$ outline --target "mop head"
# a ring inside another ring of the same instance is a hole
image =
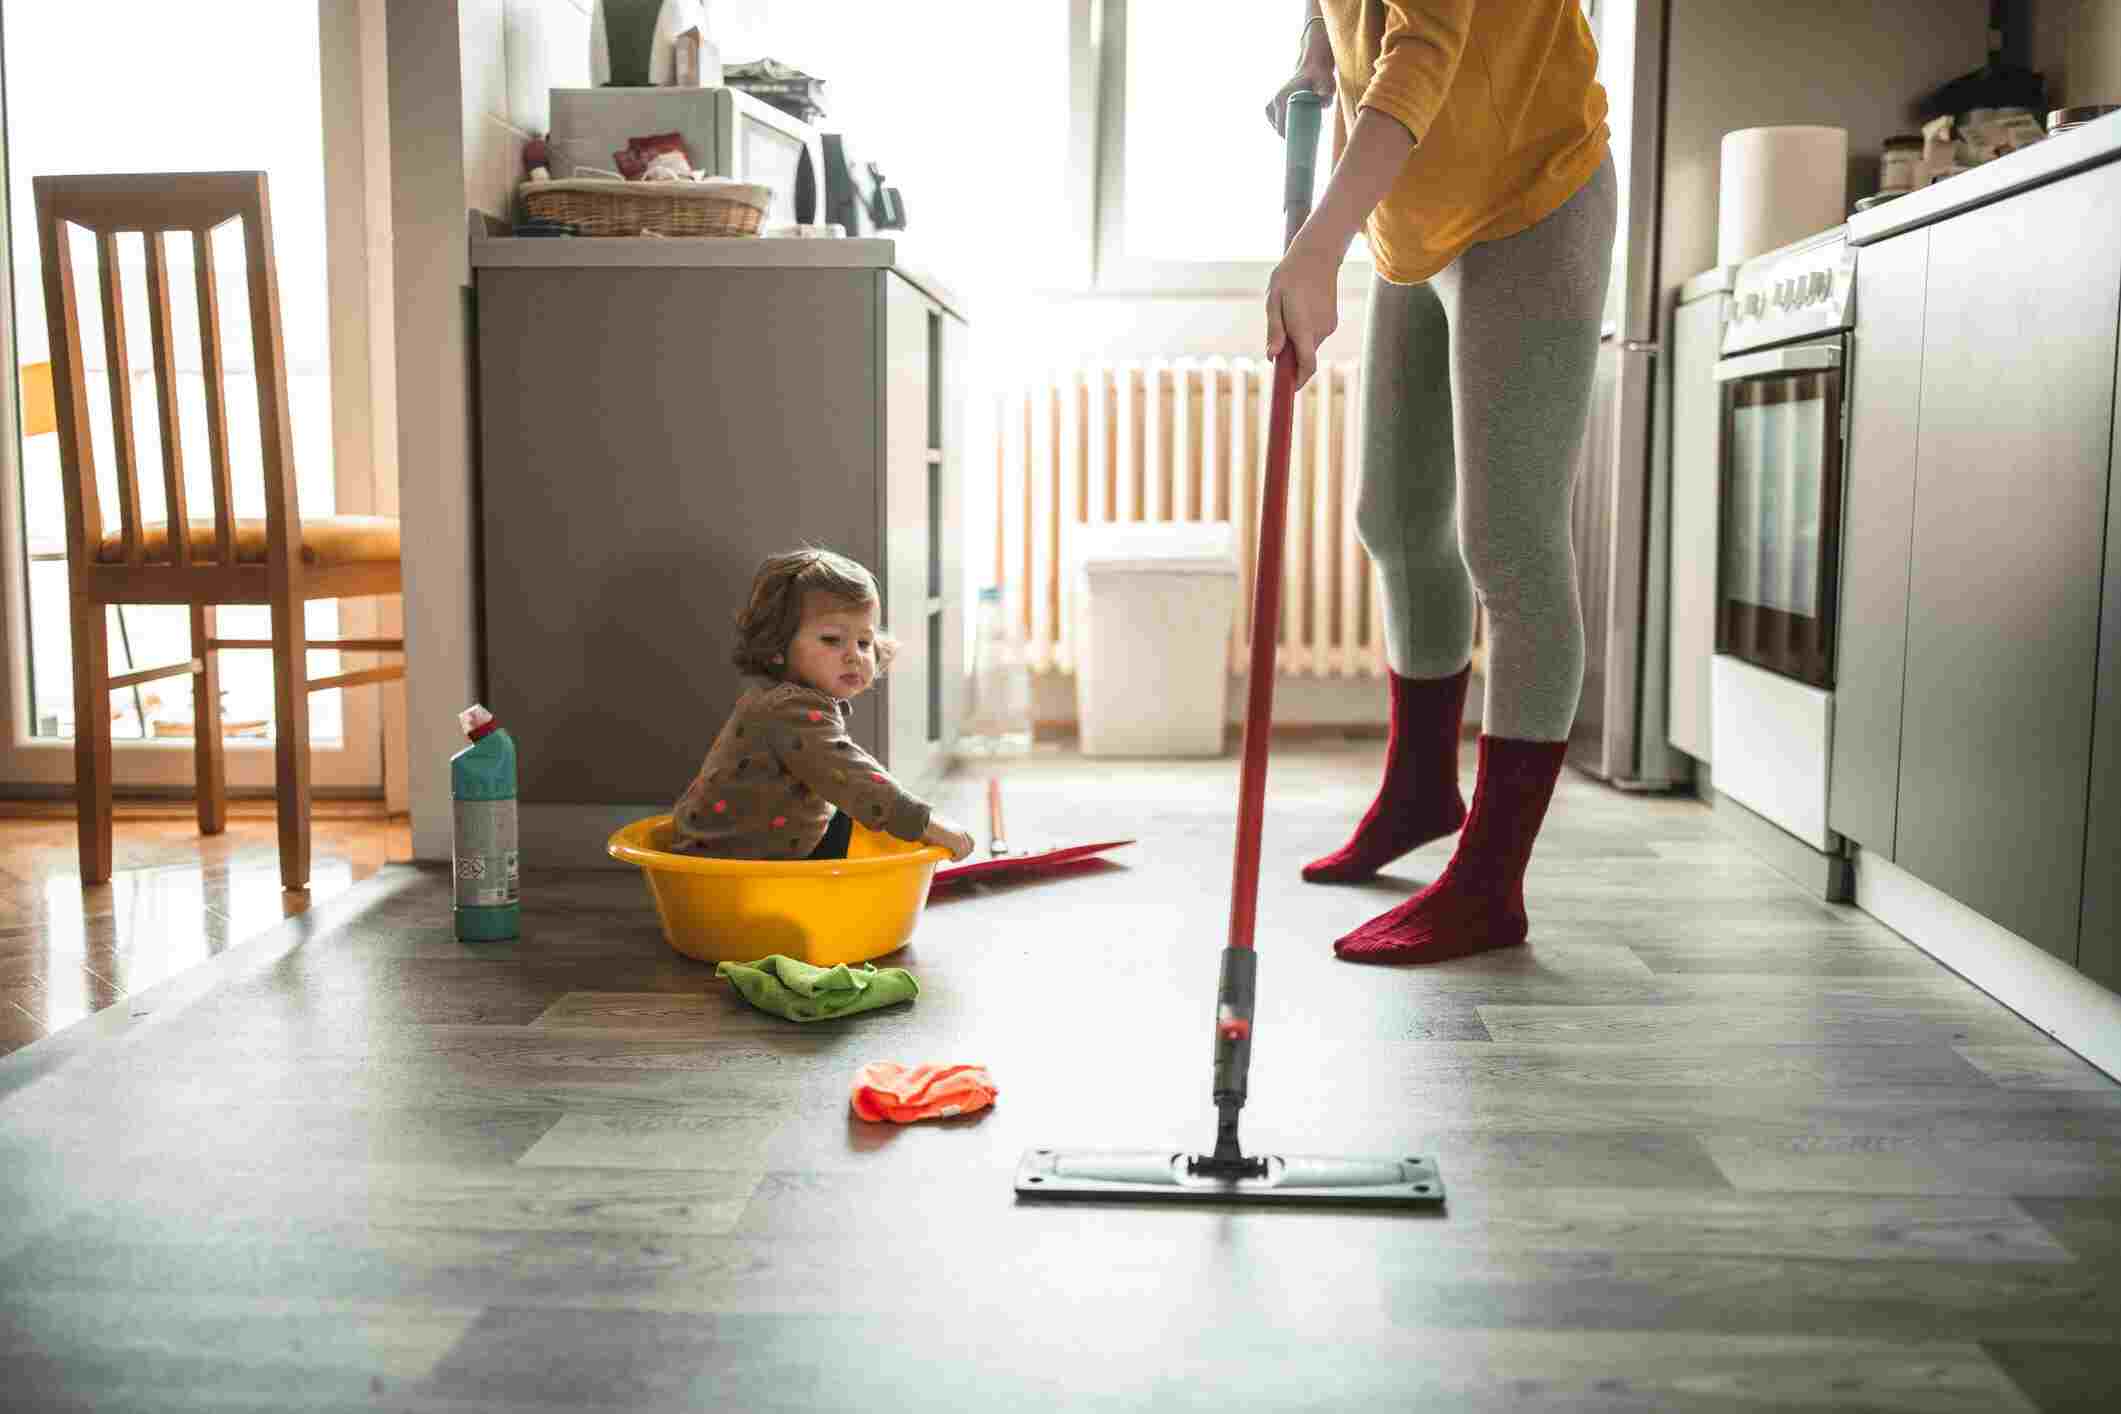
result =
[[[1131,1199],[1232,1202],[1388,1204],[1439,1207],[1444,1203],[1444,1188],[1434,1163],[1428,1159],[1338,1156],[1264,1155],[1264,1175],[1239,1178],[1212,1177],[1193,1171],[1205,1157],[1178,1151],[1107,1151],[1032,1149],[1023,1154],[1016,1171],[1015,1192],[1021,1197],[1039,1199]]]

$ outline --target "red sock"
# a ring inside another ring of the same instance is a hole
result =
[[[1478,781],[1471,812],[1453,858],[1440,877],[1408,901],[1335,942],[1336,955],[1351,961],[1430,963],[1523,943],[1529,931],[1521,883],[1556,784],[1568,743],[1506,739],[1481,736]]]
[[[1373,803],[1344,847],[1303,867],[1302,876],[1308,882],[1335,883],[1365,879],[1409,851],[1460,829],[1467,812],[1457,781],[1459,737],[1471,664],[1449,677],[1428,679],[1404,678],[1388,672],[1391,688],[1391,726],[1384,777]]]

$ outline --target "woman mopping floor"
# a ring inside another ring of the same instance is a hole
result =
[[[1384,787],[1348,845],[1304,871],[1314,882],[1362,879],[1408,850],[1465,826],[1451,866],[1421,894],[1337,942],[1336,952],[1353,960],[1442,960],[1526,940],[1522,877],[1560,769],[1583,671],[1582,627],[1568,537],[1570,473],[1584,426],[1616,203],[1594,44],[1574,0],[1520,0],[1513,4],[1436,0],[1422,6],[1359,0],[1310,0],[1299,72],[1270,103],[1269,118],[1288,141],[1287,249],[1268,290],[1269,351],[1275,360],[1252,623],[1276,623],[1293,393],[1314,371],[1317,346],[1336,326],[1335,283],[1348,242],[1366,224],[1378,271],[1365,347],[1367,440],[1358,529],[1384,580],[1394,707]],[[1219,1124],[1213,1152],[1028,1150],[1017,1167],[1021,1196],[1440,1203],[1444,1185],[1425,1159],[1244,1155],[1237,1134],[1247,1090],[1256,969],[1253,928],[1274,664],[1270,635],[1253,641],[1230,927],[1218,994],[1213,1091]],[[1473,593],[1489,610],[1495,640],[1474,805],[1469,818],[1456,784],[1457,739],[1470,663]],[[1337,167],[1317,211],[1309,212],[1318,100],[1335,94]],[[1465,485],[1464,555],[1452,512],[1461,466]]]

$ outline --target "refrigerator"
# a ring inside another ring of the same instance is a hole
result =
[[[1623,789],[1659,790],[1689,781],[1692,761],[1666,740],[1665,660],[1669,609],[1668,476],[1652,475],[1660,343],[1657,254],[1663,190],[1660,171],[1667,0],[1585,0],[1584,7],[1600,46],[1599,77],[1608,94],[1613,161],[1620,183],[1619,215],[1589,416],[1572,507],[1572,536],[1585,631],[1585,675],[1567,758],[1577,769]]]
[[[1937,85],[1981,63],[1987,50],[1988,0],[1876,0],[1856,7],[1834,0],[1579,0],[1598,40],[1621,202],[1588,428],[1581,451],[1571,529],[1585,624],[1585,679],[1567,758],[1577,769],[1622,789],[1659,790],[1684,785],[1694,776],[1693,759],[1673,746],[1667,714],[1671,544],[1670,323],[1682,283],[1717,266],[1718,161],[1724,132],[1784,123],[1837,125],[1849,131],[1848,195],[1851,201],[1876,189],[1883,138],[1913,130],[1912,103]],[[1678,475],[1714,475],[1716,468],[1681,467]]]

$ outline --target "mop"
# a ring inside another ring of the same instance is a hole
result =
[[[1214,1148],[1206,1154],[1171,1149],[1112,1151],[1037,1148],[1024,1153],[1016,1170],[1015,1191],[1023,1198],[1310,1202],[1434,1206],[1444,1202],[1444,1187],[1433,1161],[1424,1158],[1244,1154],[1239,1139],[1239,1116],[1247,1097],[1257,959],[1253,944],[1268,745],[1275,669],[1275,625],[1279,620],[1288,472],[1296,374],[1293,350],[1285,345],[1277,361],[1270,413],[1252,617],[1253,626],[1229,934],[1221,965],[1214,1033],[1212,1094],[1218,1118]],[[1306,91],[1286,100],[1285,245],[1310,214],[1321,101]]]

